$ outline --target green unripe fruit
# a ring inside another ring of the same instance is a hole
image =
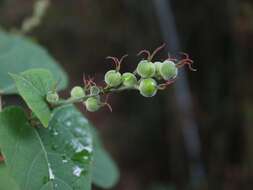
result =
[[[146,79],[141,80],[139,87],[139,90],[142,96],[143,95],[145,97],[153,97],[157,92],[157,83],[154,79],[150,78]]]
[[[122,76],[123,85],[130,88],[135,86],[137,83],[137,79],[135,75],[131,73],[127,72],[128,73],[124,73]]]
[[[85,92],[83,88],[79,86],[74,86],[76,87],[72,88],[71,93],[70,93],[72,98],[81,98],[85,97]]]
[[[50,91],[47,93],[46,100],[50,103],[57,103],[55,102],[59,101],[59,94],[58,96],[57,92]]]
[[[102,91],[101,90],[99,87],[95,86],[91,86],[90,89],[90,95],[94,96],[94,98],[98,98],[96,99],[100,100],[100,95],[98,94]]]
[[[99,99],[95,97],[91,97],[87,99],[84,103],[86,107],[87,110],[91,112],[94,112],[99,110],[101,106],[101,103]]]
[[[95,86],[91,86],[90,91],[90,95],[99,95],[99,94],[101,91],[99,87]]]
[[[108,71],[105,75],[104,79],[106,83],[109,87],[115,87],[119,86],[122,82],[122,80],[120,72],[119,72],[115,70],[111,70],[109,71]]]
[[[160,73],[160,68],[163,63],[161,62],[156,62],[154,63],[156,72],[155,71],[155,76],[158,80],[162,79],[162,77]]]
[[[137,67],[137,73],[143,78],[149,78],[154,76],[155,74],[155,65],[151,62],[147,60],[143,60],[141,61],[140,61]]]
[[[160,67],[159,72],[160,70],[160,73],[164,80],[167,80],[176,78],[178,73],[178,69],[175,64],[174,62],[167,60],[165,61],[164,61]]]

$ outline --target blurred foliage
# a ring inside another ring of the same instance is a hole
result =
[[[67,87],[68,82],[68,78],[65,73],[54,58],[51,57],[45,49],[32,41],[28,38],[15,34],[9,34],[1,30],[0,31],[0,42],[1,40],[0,49],[0,60],[1,64],[0,69],[0,90],[2,94],[16,94],[17,92],[13,81],[9,74],[12,73],[19,73],[32,68],[39,68],[37,67],[48,69],[53,72],[55,77],[59,82],[58,86],[58,90],[61,90]]]
[[[150,186],[152,187],[148,190],[176,190],[176,189],[173,185],[165,184],[156,183]]]
[[[171,0],[176,20],[176,24],[181,38],[183,50],[192,56],[198,69],[198,73],[189,73],[188,77],[193,98],[194,111],[196,122],[198,123],[202,146],[202,154],[207,174],[207,180],[203,182],[203,189],[229,190],[238,189],[252,189],[253,143],[252,138],[253,134],[252,127],[253,93],[251,81],[253,76],[253,23],[252,18],[253,2],[249,0],[197,0],[193,1],[181,0]],[[161,36],[152,0],[113,0],[109,1],[87,0],[53,0],[43,23],[30,34],[45,46],[62,64],[70,75],[74,84],[81,83],[84,71],[87,75],[94,75],[98,81],[102,80],[105,70],[112,66],[103,59],[109,55],[120,56],[126,53],[131,54],[145,48],[152,49],[162,43]],[[175,96],[173,87],[150,101],[145,99],[133,92],[111,97],[113,109],[113,114],[108,113],[106,109],[98,114],[87,114],[103,134],[107,146],[120,165],[122,173],[121,181],[115,189],[120,190],[135,190],[148,188],[155,181],[170,182],[179,189],[186,189],[190,179],[188,174],[189,170],[182,133],[177,116],[173,109]],[[22,20],[32,13],[33,0],[0,0],[0,23],[4,26],[10,28],[21,26]],[[134,56],[130,56],[123,67],[124,71],[132,69],[137,65],[130,64],[138,60]],[[165,59],[166,51],[159,55]]]

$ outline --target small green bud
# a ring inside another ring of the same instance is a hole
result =
[[[159,62],[156,62],[154,63],[156,71],[155,73],[155,77],[159,80],[163,79],[162,78],[160,71],[160,68],[163,63],[158,61]]]
[[[81,98],[85,97],[85,92],[83,88],[79,86],[74,86],[76,87],[72,88],[71,93],[70,93],[72,98]]]
[[[91,86],[90,89],[90,95],[93,95],[95,99],[96,97],[99,101],[100,99],[100,95],[98,94],[102,91],[101,90],[99,87],[95,86]]]
[[[128,73],[124,73],[122,76],[123,85],[130,88],[134,87],[138,82],[137,83],[137,79],[135,75],[131,73],[127,72]]]
[[[146,79],[141,80],[139,87],[139,90],[142,96],[143,95],[145,97],[153,97],[157,92],[157,83],[154,79],[150,78]]]
[[[91,112],[95,112],[99,110],[101,107],[101,103],[99,99],[95,97],[91,97],[87,99],[84,103],[86,107],[87,110]]]
[[[146,78],[153,77],[155,74],[155,65],[151,62],[150,62],[147,60],[144,60],[140,61],[137,67],[137,72],[141,77]]]
[[[46,100],[50,103],[57,103],[55,102],[59,101],[59,94],[58,96],[57,92],[50,91],[47,93]]]
[[[99,94],[101,91],[99,87],[95,86],[91,86],[90,89],[90,95],[99,95]]]
[[[119,86],[122,82],[122,80],[120,72],[119,72],[115,70],[111,70],[109,71],[108,71],[105,75],[104,79],[106,83],[109,87],[115,87]]]
[[[161,65],[159,70],[161,75],[165,81],[166,80],[167,80],[176,78],[178,73],[178,69],[175,64],[174,62],[167,60],[165,61],[164,61]]]

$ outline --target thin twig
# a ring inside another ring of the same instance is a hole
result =
[[[62,99],[56,102],[57,103],[52,103],[52,106],[57,106],[69,104],[84,102],[86,100],[91,97],[96,97],[96,96],[108,94],[116,92],[120,92],[126,90],[137,90],[137,88],[136,87],[132,88],[120,86],[121,87],[115,88],[106,88],[102,89],[100,93],[96,94],[87,95],[83,97],[79,98],[71,98],[64,100],[66,99]]]
[[[32,31],[32,30],[38,26],[39,26],[42,21],[43,17],[44,17],[47,10],[50,4],[50,0],[37,0],[34,5],[33,9],[33,13],[31,17],[25,19],[22,24],[20,31],[23,34],[25,34]]]

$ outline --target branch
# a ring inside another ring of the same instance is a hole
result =
[[[91,97],[95,97],[100,95],[104,95],[112,93],[119,92],[127,90],[138,90],[138,88],[136,87],[132,88],[121,86],[120,86],[116,88],[110,88],[106,87],[102,89],[101,89],[100,93],[92,95],[87,95],[81,98],[73,98],[71,97],[67,99],[62,99],[54,103],[51,103],[51,104],[53,107],[58,106],[69,104],[84,102],[86,100]]]
[[[34,5],[33,9],[33,13],[31,17],[25,19],[22,24],[20,33],[25,34],[31,31],[38,26],[39,26],[42,21],[42,19],[44,16],[50,4],[50,0],[37,0]]]

